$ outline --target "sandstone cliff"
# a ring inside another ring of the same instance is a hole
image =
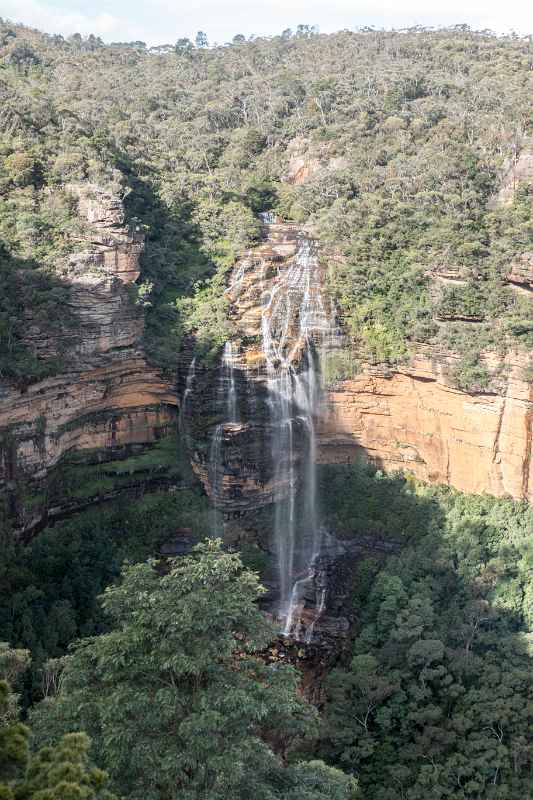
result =
[[[265,242],[242,256],[233,268],[226,294],[231,304],[230,315],[235,332],[231,357],[223,359],[218,369],[207,371],[201,368],[197,371],[185,412],[185,429],[191,451],[193,468],[212,500],[226,511],[234,513],[269,504],[285,496],[287,490],[286,481],[280,479],[272,453],[271,397],[268,392],[268,367],[265,352],[265,337],[274,336],[284,343],[281,347],[299,372],[306,344],[299,334],[302,313],[309,313],[312,296],[322,288],[322,267],[306,255],[306,263],[297,264],[305,248],[316,245],[308,233],[298,225],[275,222],[264,225]],[[229,371],[238,397],[236,420],[229,420],[223,400],[229,389]],[[304,422],[296,420],[293,429],[296,444],[305,439]],[[283,294],[276,320],[272,318],[273,299]],[[296,474],[301,447],[296,446],[292,457]],[[287,291],[287,282],[292,268],[295,281]],[[320,325],[322,321],[312,318],[311,324]]]
[[[533,421],[533,389],[528,377],[529,356],[524,352],[510,352],[503,358],[492,352],[483,356],[489,373],[497,376],[486,390],[467,392],[454,387],[451,380],[458,357],[452,352],[440,352],[430,345],[414,347],[407,365],[387,370],[366,366],[353,379],[334,382],[326,388],[322,412],[316,419],[318,438],[317,459],[323,463],[350,463],[364,457],[386,471],[405,470],[426,481],[447,484],[464,491],[533,499],[532,433]],[[220,474],[215,482],[212,473],[212,435],[218,420],[209,411],[209,396],[213,400],[220,371],[198,377],[189,413],[197,403],[195,430],[191,440],[193,466],[208,493],[229,513],[247,511],[283,495],[284,487],[274,484],[275,469],[271,461],[265,378],[265,360],[261,345],[261,327],[265,312],[262,302],[273,294],[279,276],[289,269],[304,231],[297,226],[277,223],[265,226],[266,242],[243,256],[235,266],[227,290],[235,332],[235,349],[231,360],[241,405],[240,421],[221,425],[219,446]],[[531,264],[527,254],[510,267],[508,279],[529,292]],[[327,341],[325,349],[348,346],[339,331]],[[291,339],[295,318],[288,312],[286,334]]]
[[[533,420],[533,387],[524,380],[523,371],[527,359],[519,353],[509,353],[503,364],[507,376],[500,394],[469,394],[449,385],[445,373],[454,356],[433,353],[429,347],[415,353],[409,365],[390,373],[366,371],[353,380],[339,382],[327,392],[325,413],[319,429],[319,460],[325,463],[349,463],[363,456],[386,471],[407,470],[422,480],[447,484],[466,492],[510,495],[515,498],[533,499],[533,466],[531,457]]]
[[[87,233],[78,251],[57,265],[57,276],[69,289],[69,302],[78,320],[76,327],[67,331],[62,346],[68,366],[66,371],[21,390],[10,384],[0,385],[0,486],[14,494],[19,480],[43,481],[50,470],[72,450],[100,450],[116,457],[117,448],[134,443],[143,444],[152,442],[167,430],[175,415],[176,396],[172,385],[147,363],[142,348],[143,314],[135,305],[129,285],[139,276],[139,259],[143,246],[143,236],[126,228],[122,203],[119,197],[95,185],[83,184],[67,187],[78,199],[79,215],[87,221]],[[30,308],[26,343],[43,358],[58,351],[58,342],[31,323]],[[14,504],[19,526],[26,527],[34,525],[46,511],[42,504],[29,508],[17,500]]]

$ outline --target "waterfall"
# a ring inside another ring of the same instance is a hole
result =
[[[317,506],[315,420],[320,411],[321,395],[320,363],[322,351],[329,348],[335,336],[334,308],[324,292],[316,242],[309,236],[296,232],[296,226],[279,224],[274,214],[266,212],[260,217],[268,230],[268,240],[262,248],[245,254],[235,267],[226,293],[245,320],[244,337],[260,334],[260,348],[244,344],[243,354],[233,341],[226,341],[219,364],[215,398],[217,421],[212,427],[209,454],[209,480],[213,511],[212,534],[220,535],[220,514],[222,505],[231,509],[230,483],[224,483],[228,470],[227,454],[235,435],[242,431],[239,399],[246,404],[245,420],[247,432],[258,431],[254,446],[248,441],[248,454],[255,445],[268,478],[265,483],[274,506],[273,541],[276,557],[278,602],[274,613],[284,635],[302,641],[311,642],[316,624],[327,604],[327,575],[321,564],[322,533]],[[253,363],[256,377],[249,381],[245,397],[238,398],[243,382],[236,380],[236,370],[240,358],[252,353],[253,358],[241,367],[249,372]],[[256,314],[258,290],[260,295],[260,315]],[[258,384],[263,384],[261,392],[255,392]],[[265,480],[261,473],[256,480]]]
[[[224,347],[219,372],[216,396],[216,411],[222,416],[223,421],[217,424],[212,432],[209,459],[209,468],[212,497],[213,518],[212,531],[214,536],[219,535],[218,502],[222,487],[221,480],[223,476],[222,463],[224,433],[228,424],[237,423],[239,419],[237,392],[235,374],[235,363],[238,353],[237,348],[231,341],[227,341]]]
[[[323,586],[320,590],[320,599],[316,609],[314,617],[305,634],[305,643],[307,644],[311,643],[313,636],[314,630],[316,623],[320,618],[323,612],[325,607],[327,587]]]
[[[223,350],[222,363],[222,374],[219,383],[219,392],[221,387],[223,395],[225,395],[225,412],[226,422],[235,423],[239,421],[239,417],[235,373],[235,361],[238,354],[236,346],[230,341],[227,341]]]
[[[277,216],[275,212],[271,211],[265,211],[259,213],[259,217],[262,222],[267,225],[270,224],[275,224],[277,220]]]
[[[300,236],[296,253],[288,270],[279,273],[276,281],[268,289],[263,286],[261,328],[262,346],[267,372],[268,403],[270,415],[274,491],[279,493],[275,507],[274,532],[278,565],[280,595],[278,613],[285,635],[300,638],[299,610],[304,598],[314,591],[315,565],[320,553],[321,535],[316,504],[316,442],[314,417],[319,411],[320,388],[317,345],[331,335],[332,323],[323,294],[316,243],[305,236]],[[303,449],[296,446],[296,438],[305,441],[300,483],[297,479],[296,463]],[[326,587],[321,587],[314,606],[322,613],[326,598]],[[304,512],[296,520],[296,501],[299,488],[305,502]]]
[[[212,535],[216,538],[219,534],[218,503],[218,499],[220,491],[221,471],[222,440],[224,431],[224,423],[220,423],[215,426],[212,434],[209,461],[209,469],[211,490],[212,510]]]
[[[192,391],[196,374],[196,357],[193,357],[189,365],[186,380],[185,388],[182,399],[179,417],[179,427],[182,432],[184,429],[184,420],[186,412],[186,406]]]

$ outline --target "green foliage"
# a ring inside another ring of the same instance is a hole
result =
[[[256,649],[265,647],[274,633],[255,604],[262,591],[256,575],[244,570],[238,555],[222,553],[219,541],[198,545],[193,555],[171,562],[169,571],[161,577],[155,563],[126,567],[121,584],[106,591],[101,602],[112,627],[109,633],[80,642],[66,663],[58,696],[40,705],[32,716],[43,736],[81,724],[91,733],[98,760],[109,768],[115,786],[130,798],[253,798],[297,798],[302,773],[306,771],[304,797],[313,800],[329,796],[347,800],[355,796],[355,783],[337,771],[318,762],[286,767],[267,741],[299,738],[313,731],[317,714],[297,692],[297,677],[291,666],[267,664],[255,655]]]
[[[313,760],[314,761],[297,763],[290,771],[289,778],[292,785],[287,791],[281,794],[282,800],[356,800],[360,797],[357,782],[354,778],[344,774],[321,761]]]
[[[185,320],[183,325],[185,333],[196,333],[196,340],[201,351],[213,360],[230,336],[232,328],[228,319],[229,302],[223,293],[226,285],[225,276],[225,271],[217,273],[215,278],[196,285],[194,297],[183,298],[176,301],[176,306]]]
[[[10,256],[0,240],[0,280],[2,287],[0,298],[0,378],[16,380],[21,386],[55,373],[62,366],[61,352],[43,359],[37,355],[27,337],[29,326],[37,340],[45,332],[59,333],[73,327],[75,318],[68,304],[69,290],[59,281],[43,270],[33,261],[29,262]]]
[[[4,681],[0,681],[0,797],[4,800],[77,800],[82,797],[86,800],[116,800],[106,787],[108,779],[106,773],[90,765],[88,756],[90,742],[85,734],[73,733],[62,737],[57,743],[39,750],[34,754],[30,754],[29,747],[30,729],[18,722],[5,722],[5,712],[10,694],[8,684]]]
[[[484,317],[501,347],[531,346],[531,300],[506,291],[503,279],[513,258],[531,250],[531,186],[524,181],[511,205],[492,208],[488,202],[504,169],[524,145],[531,130],[531,76],[528,39],[496,36],[459,27],[433,31],[419,29],[397,32],[365,30],[320,36],[307,25],[272,38],[236,36],[231,44],[208,47],[201,31],[196,46],[187,39],[148,50],[141,41],[104,46],[96,37],[52,37],[2,23],[3,59],[2,103],[9,126],[0,147],[0,234],[12,255],[50,263],[75,242],[73,214],[47,219],[48,203],[68,180],[110,183],[120,172],[127,188],[128,219],[148,234],[142,261],[142,282],[151,284],[150,306],[145,305],[147,350],[156,362],[173,372],[184,333],[200,330],[203,350],[213,354],[229,330],[222,294],[223,276],[238,252],[258,239],[257,213],[271,208],[285,218],[314,224],[322,240],[333,243],[341,254],[330,283],[360,357],[379,363],[403,361],[412,342],[446,343],[460,334],[434,322],[431,271],[455,269],[469,281],[467,290],[445,293],[441,310],[447,320],[453,315]],[[304,181],[287,184],[291,159],[303,153]],[[463,334],[465,355],[477,357],[470,332]]]
[[[189,490],[180,490],[174,494],[154,493],[132,503],[127,497],[108,507],[86,511],[43,531],[27,546],[15,542],[7,530],[3,537],[0,561],[0,640],[9,641],[13,646],[31,650],[33,663],[25,688],[24,705],[43,695],[42,668],[47,659],[62,657],[73,639],[98,633],[105,629],[106,624],[96,597],[111,583],[117,579],[124,561],[144,560],[179,528],[189,528],[199,537],[209,520],[206,499]],[[14,675],[2,671],[3,655],[0,649],[0,672],[13,683]],[[127,462],[121,462],[121,469],[127,469]]]
[[[12,686],[16,685],[20,675],[24,673],[28,666],[30,661],[30,654],[29,650],[17,649],[10,648],[8,644],[4,642],[0,642],[0,679],[6,681]]]
[[[321,359],[321,372],[324,385],[328,386],[335,383],[335,382],[355,378],[360,371],[360,365],[352,351],[349,349],[340,349],[327,352]]]
[[[0,681],[5,681],[8,686],[17,688],[28,668],[31,660],[31,655],[29,650],[25,649],[15,649],[10,647],[8,643],[4,642],[0,642]],[[5,702],[3,708],[0,712],[0,724],[4,724],[8,721],[18,719],[19,709],[19,695],[11,691],[4,698]]]
[[[191,471],[175,435],[168,435],[147,447],[137,446],[129,456],[110,461],[100,462],[101,452],[81,451],[77,454],[72,454],[57,465],[48,477],[44,502],[49,506],[64,504],[66,496],[72,501],[81,503],[85,500],[97,501],[122,489],[124,490],[161,483],[179,482]],[[116,418],[114,411],[103,414],[87,415],[85,419],[86,423],[100,423],[105,419]],[[23,498],[31,503],[32,497]],[[165,431],[165,424],[159,429]]]
[[[530,384],[533,384],[533,364],[531,364],[524,368],[523,373],[523,380]]]
[[[462,318],[478,320],[484,319],[485,313],[487,306],[487,300],[480,288],[473,283],[464,287],[446,287],[443,292],[439,303],[437,307],[437,313],[440,318]]]
[[[454,384],[459,388],[468,391],[482,391],[488,387],[490,378],[490,374],[485,366],[479,362],[477,354],[466,354],[451,371],[450,376]]]
[[[27,762],[28,756],[28,738],[29,732],[27,728],[19,722],[10,719],[10,701],[11,693],[7,682],[3,680],[0,683],[0,798],[10,800],[13,796],[10,787],[11,782],[19,777]]]
[[[438,516],[438,505],[430,498],[420,498],[414,486],[402,476],[388,476],[366,464],[357,464],[352,467],[327,465],[319,466],[318,479],[321,511],[326,525],[344,537],[363,535],[386,539],[397,537],[401,539],[416,535]]]
[[[533,754],[529,732],[533,721],[533,681],[531,669],[531,550],[532,510],[524,503],[460,494],[449,489],[425,487],[405,478],[375,475],[376,502],[366,519],[355,521],[357,528],[382,537],[381,525],[404,544],[400,554],[391,555],[362,592],[354,585],[359,624],[350,657],[330,675],[322,752],[337,765],[359,777],[364,796],[385,800],[402,796],[423,800],[427,798],[511,798],[531,795]],[[351,492],[366,510],[371,482],[371,471],[361,468],[346,473],[344,484],[328,481],[328,495],[332,507],[336,497]],[[338,509],[346,528],[351,527],[355,503]]]

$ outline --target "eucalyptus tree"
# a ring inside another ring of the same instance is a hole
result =
[[[168,571],[162,564],[146,563],[126,568],[121,583],[105,591],[102,602],[112,628],[109,633],[81,641],[66,663],[58,696],[43,702],[34,715],[35,724],[45,739],[82,726],[91,736],[97,761],[110,772],[115,789],[129,798],[160,800],[223,800],[255,797],[264,800],[336,798],[350,800],[356,796],[356,781],[321,762],[300,762],[294,744],[316,733],[317,713],[298,692],[298,676],[290,666],[268,663],[258,655],[270,641],[274,633],[255,603],[263,591],[255,574],[244,569],[238,555],[221,552],[219,541],[199,545],[191,556],[172,561]]]

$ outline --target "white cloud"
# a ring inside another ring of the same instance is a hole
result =
[[[463,0],[441,0],[437,3],[428,0],[370,0],[330,0],[327,4],[322,0],[193,0],[189,4],[176,0],[152,0],[149,7],[140,0],[131,0],[128,6],[124,0],[92,0],[90,14],[60,7],[62,0],[50,3],[46,0],[0,0],[0,15],[52,33],[67,35],[77,32],[84,34],[93,33],[107,41],[140,39],[152,44],[174,41],[181,36],[193,37],[198,29],[206,31],[211,41],[225,42],[237,33],[263,35],[273,35],[288,27],[295,28],[299,23],[318,24],[321,31],[328,32],[346,27],[352,28],[372,24],[378,27],[400,27],[414,24],[437,25],[465,22],[476,28],[490,28],[501,33],[514,29],[522,33],[533,33],[533,4],[518,0]]]
[[[67,36],[77,32],[86,35],[91,33],[97,36],[101,36],[105,41],[120,40],[133,40],[141,38],[144,28],[126,19],[104,12],[92,14],[86,14],[68,11],[36,0],[2,0],[0,7],[0,16],[15,22],[20,22],[48,33],[55,33]]]

